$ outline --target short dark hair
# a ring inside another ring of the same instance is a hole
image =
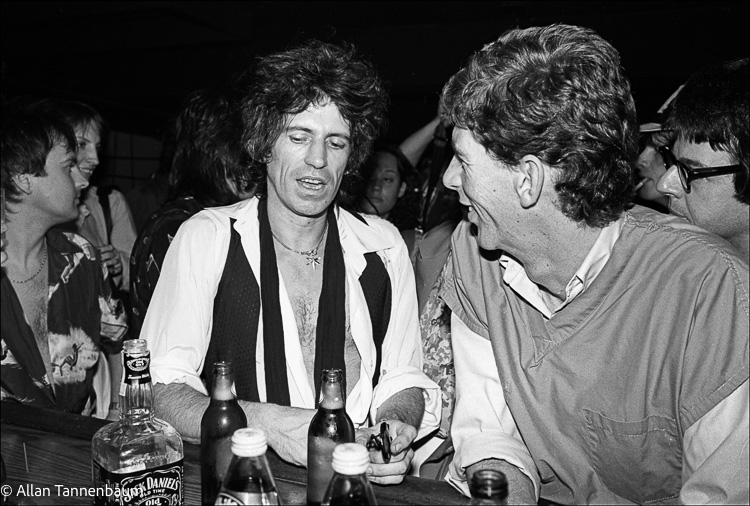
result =
[[[63,120],[58,111],[50,107],[47,101],[35,101],[25,98],[17,98],[5,104],[2,109],[0,133],[0,164],[2,176],[2,183],[8,202],[19,202],[20,192],[13,181],[15,175],[29,174],[36,176],[46,176],[45,166],[48,155],[56,145],[61,144],[70,152],[75,152],[76,140],[73,128]]]
[[[629,83],[621,67],[619,54],[612,45],[588,28],[557,24],[549,26],[510,30],[471,57],[467,65],[449,80],[443,91],[443,98],[451,123],[468,130],[492,157],[507,164],[516,165],[524,155],[532,154],[561,171],[555,186],[562,212],[572,220],[600,228],[616,220],[630,204],[636,180],[635,162],[638,152],[638,125]]]
[[[728,152],[744,169],[734,175],[735,198],[741,202],[750,205],[749,171],[750,109],[748,98],[750,86],[750,79],[748,71],[748,57],[705,67],[690,78],[674,102],[666,123],[666,127],[675,131],[677,137],[693,143],[709,143],[712,149]]]
[[[244,128],[243,143],[249,158],[251,181],[256,184],[256,195],[266,196],[266,165],[271,155],[273,147],[285,127],[288,115],[300,114],[311,105],[323,105],[329,100],[336,105],[350,129],[351,151],[336,201],[340,203],[351,202],[355,192],[361,166],[371,150],[373,142],[384,129],[386,121],[387,95],[374,67],[358,55],[354,46],[347,44],[338,45],[312,40],[292,49],[256,59],[253,66],[235,80],[235,86],[243,88],[242,111]]]
[[[226,205],[237,202],[239,198],[237,190],[247,190],[247,174],[241,142],[242,130],[241,115],[237,106],[226,93],[219,90],[197,90],[187,96],[176,122],[176,147],[170,175],[171,192],[173,197],[193,196],[204,208]]]

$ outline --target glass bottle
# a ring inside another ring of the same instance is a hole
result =
[[[231,444],[231,438],[236,430],[247,426],[246,416],[238,402],[234,391],[233,376],[230,362],[216,362],[213,367],[213,378],[211,398],[210,403],[203,415],[201,422],[201,500],[203,505],[211,505],[215,503],[216,497],[221,487],[232,457]]]
[[[341,370],[336,369],[323,371],[319,406],[317,412],[312,419],[308,430],[307,477],[307,504],[316,506],[320,505],[328,485],[333,475],[332,462],[332,456],[334,448],[337,444],[354,442],[355,434],[353,423],[345,410],[345,400],[343,386],[343,374]]]
[[[265,433],[261,429],[247,428],[241,428],[234,432],[231,442],[232,459],[221,489],[216,499],[215,505],[279,505],[280,501],[275,482],[266,457],[267,441]]]
[[[332,466],[334,473],[323,500],[323,506],[336,506],[351,505],[370,506],[376,504],[373,489],[365,473],[370,465],[369,451],[363,446],[355,443],[346,443],[336,446],[333,452]]]
[[[153,416],[153,398],[150,371],[150,354],[145,340],[125,340],[123,347],[124,379],[124,392],[121,396],[120,420],[102,427],[92,438],[92,460],[94,485],[113,492],[105,497],[97,495],[95,503],[109,505],[150,504],[181,504],[183,500],[183,444],[179,433],[169,424]]]
[[[508,485],[506,477],[501,471],[493,469],[482,469],[475,472],[471,477],[469,481],[469,485],[471,497],[470,505],[484,506],[497,505],[507,505]]]

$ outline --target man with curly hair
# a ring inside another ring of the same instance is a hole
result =
[[[748,267],[726,242],[678,218],[628,204],[635,190],[638,127],[631,92],[616,49],[589,29],[563,25],[511,30],[473,56],[444,88],[445,107],[454,126],[452,141],[456,154],[444,177],[445,186],[454,189],[470,211],[453,236],[451,273],[442,297],[451,309],[457,397],[451,432],[456,451],[448,479],[466,492],[466,478],[485,467],[499,468],[509,477],[510,503],[530,504],[542,499],[561,504],[677,502],[748,502]]]
[[[750,257],[750,103],[750,74],[748,70],[748,58],[708,66],[689,79],[675,100],[665,126],[676,139],[672,148],[665,147],[659,148],[669,170],[658,180],[657,189],[668,197],[670,213],[687,218],[692,223],[716,234],[730,242],[747,262]]]
[[[423,372],[413,273],[406,248],[396,228],[383,220],[361,218],[339,207],[351,199],[359,171],[385,121],[386,94],[372,66],[357,55],[354,48],[312,41],[290,50],[261,58],[232,84],[240,91],[244,133],[242,142],[248,158],[248,186],[255,196],[233,205],[203,210],[182,225],[170,246],[141,331],[151,350],[157,412],[189,439],[199,438],[201,417],[209,401],[211,363],[220,360],[233,361],[237,393],[250,425],[265,429],[271,447],[286,460],[305,465],[307,431],[318,397],[323,369],[345,370],[346,408],[357,429],[357,441],[364,442],[379,429],[381,419],[389,422],[394,457],[386,464],[379,452],[372,452],[371,479],[379,483],[400,483],[414,455],[410,447],[415,438],[432,432],[439,424],[440,392]]]

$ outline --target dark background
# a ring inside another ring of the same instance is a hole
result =
[[[471,54],[509,28],[564,22],[592,27],[620,51],[641,117],[644,122],[689,75],[704,64],[748,55],[750,18],[747,2],[602,1],[598,2],[560,1],[314,2],[295,2],[53,1],[1,1],[2,26],[2,92],[4,100],[19,95],[52,96],[82,100],[99,109],[114,129],[159,138],[169,117],[176,113],[184,96],[192,90],[219,83],[237,71],[244,69],[254,56],[280,50],[310,38],[352,42],[375,63],[388,84],[391,95],[389,139],[398,141],[435,116],[440,88]]]

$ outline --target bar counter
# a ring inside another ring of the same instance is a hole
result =
[[[88,489],[93,486],[91,476],[91,439],[97,430],[109,422],[103,420],[41,409],[4,401],[0,405],[0,438],[2,442],[2,456],[7,472],[7,479],[2,486],[10,486],[13,493],[8,500],[15,504],[34,504],[91,505],[93,500]],[[402,484],[393,486],[372,485],[379,505],[416,504],[445,505],[468,504],[469,500],[457,492],[448,483],[407,476]],[[283,504],[298,505],[305,504],[306,492],[305,486],[306,472],[304,468],[291,465],[283,461],[269,449],[268,458]],[[184,504],[200,505],[200,475],[199,446],[185,442],[184,447]],[[26,495],[18,495],[19,487]]]

